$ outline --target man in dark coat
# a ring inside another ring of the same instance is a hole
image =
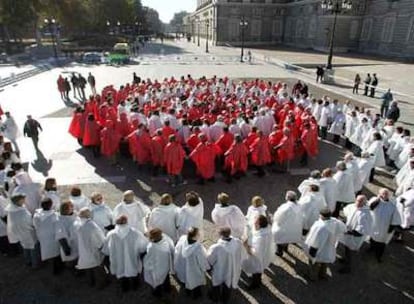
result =
[[[393,101],[391,104],[390,108],[387,113],[386,116],[387,119],[392,119],[396,123],[400,116],[400,110],[396,101]]]
[[[24,136],[30,137],[32,140],[36,151],[38,151],[39,130],[42,131],[42,128],[39,122],[34,119],[33,119],[31,115],[27,115],[27,120],[24,125]]]

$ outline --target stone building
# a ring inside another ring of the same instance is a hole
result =
[[[191,35],[199,35],[205,39],[208,30],[208,37],[211,43],[218,45],[232,45],[236,46],[241,44],[241,20],[245,20],[247,24],[244,28],[244,43],[249,46],[260,45],[281,45],[318,50],[324,50],[328,48],[334,21],[334,15],[323,10],[321,6],[322,0],[197,0],[197,10],[185,19],[185,31]],[[414,0],[352,0],[352,10],[338,14],[335,35],[335,50],[341,52],[354,51],[381,55],[414,59]]]

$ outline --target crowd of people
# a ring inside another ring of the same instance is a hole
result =
[[[209,272],[211,279],[210,299],[228,304],[233,289],[237,288],[242,271],[250,277],[248,289],[260,288],[263,272],[274,260],[274,255],[281,257],[293,246],[300,247],[309,258],[309,280],[326,279],[328,265],[336,261],[337,249],[342,249],[342,273],[351,272],[356,251],[367,241],[378,262],[382,261],[386,245],[393,239],[402,241],[405,231],[414,225],[414,145],[410,132],[381,117],[347,102],[343,104],[325,97],[319,100],[310,98],[304,84],[297,82],[291,91],[286,84],[273,84],[259,80],[234,83],[227,79],[193,79],[189,76],[178,80],[172,78],[159,82],[134,78],[134,83],[120,88],[106,87],[100,96],[93,96],[75,111],[69,130],[85,147],[90,147],[95,156],[101,154],[114,160],[119,151],[130,154],[139,165],[151,164],[153,175],[164,169],[169,175],[172,186],[184,182],[180,174],[186,156],[195,163],[200,182],[214,179],[216,166],[223,169],[227,178],[241,178],[250,164],[256,167],[258,176],[263,176],[267,165],[273,163],[284,164],[299,155],[306,165],[306,155],[316,157],[318,150],[318,134],[323,140],[330,134],[333,142],[344,145],[349,150],[333,169],[316,170],[298,186],[297,191],[287,191],[284,201],[271,216],[262,196],[254,196],[245,214],[226,193],[219,193],[210,217],[219,233],[219,240],[207,250],[204,246],[204,201],[193,191],[187,192],[183,206],[178,207],[169,193],[163,194],[159,204],[149,207],[130,190],[125,192],[120,202],[112,209],[105,202],[104,196],[97,191],[87,198],[78,186],[73,186],[68,200],[57,192],[57,179],[47,178],[43,187],[36,184],[24,169],[13,146],[1,137],[2,160],[0,164],[0,250],[4,255],[16,256],[22,251],[27,265],[36,268],[42,263],[51,265],[53,274],[57,275],[64,269],[72,269],[76,275],[86,275],[91,285],[105,286],[109,274],[115,277],[124,292],[138,288],[141,276],[157,297],[168,294],[171,288],[170,275],[174,274],[190,297],[200,298]],[[374,177],[376,169],[387,165],[397,169],[395,195],[388,189],[382,188],[374,197],[363,195],[363,189]]]

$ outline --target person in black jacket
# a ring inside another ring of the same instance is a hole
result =
[[[40,124],[37,120],[33,119],[31,115],[27,115],[27,120],[24,125],[24,136],[30,137],[32,139],[34,147],[35,147],[36,151],[38,151],[39,130],[42,131],[42,128]]]
[[[388,119],[392,119],[396,123],[400,116],[400,109],[399,109],[397,101],[393,101],[389,109],[386,114],[386,118]]]

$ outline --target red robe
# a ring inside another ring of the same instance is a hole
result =
[[[279,144],[280,148],[277,151],[277,160],[279,163],[283,163],[294,159],[294,139],[290,136],[284,136],[281,141],[280,146]]]
[[[213,177],[215,173],[215,159],[217,154],[217,148],[215,148],[213,144],[207,143],[200,143],[191,153],[189,156],[192,161],[196,164],[197,170],[198,175],[205,179],[209,179]]]
[[[251,157],[252,163],[257,166],[263,166],[269,164],[271,161],[270,147],[269,146],[268,139],[264,136],[260,137],[258,137],[252,144],[250,147]]]
[[[95,121],[92,121],[86,120],[85,124],[83,140],[83,145],[86,146],[99,146],[100,142],[100,128],[99,124]]]
[[[126,113],[122,113],[120,116],[120,119],[117,123],[117,130],[122,138],[127,137],[131,132],[131,126],[128,120],[127,114]]]
[[[230,174],[233,175],[238,172],[246,172],[248,167],[248,154],[249,152],[245,144],[241,143],[234,143],[227,151],[225,154],[225,169],[230,170]]]
[[[162,135],[165,141],[168,141],[169,140],[169,136],[172,135],[176,135],[176,131],[172,128],[169,126],[164,126],[162,129]]]
[[[234,141],[234,136],[233,134],[229,132],[226,132],[222,134],[216,142],[216,144],[220,149],[222,152],[223,153],[227,152],[232,145]]]
[[[250,132],[247,137],[244,141],[244,142],[246,146],[246,147],[250,148],[250,147],[253,143],[258,137],[257,133],[255,132]]]
[[[69,133],[73,136],[78,139],[82,139],[84,132],[84,128],[85,118],[84,113],[79,112],[75,112],[73,115],[69,128]]]
[[[197,147],[200,142],[200,140],[198,136],[201,132],[197,132],[199,133],[194,133],[191,135],[190,136],[187,141],[187,145],[190,151],[190,152],[194,150]]]
[[[147,131],[140,130],[137,132],[133,132],[128,136],[129,148],[130,152],[133,156],[137,163],[141,165],[151,161],[151,138]]]
[[[164,162],[164,155],[163,155],[166,144],[162,136],[154,136],[151,140],[151,160],[153,165],[156,166],[163,166]]]
[[[170,142],[165,146],[164,151],[164,161],[167,173],[170,175],[180,175],[183,167],[185,155],[185,151],[184,150],[180,144],[176,142]]]
[[[273,155],[273,160],[276,161],[277,159],[277,153],[273,152],[275,151],[274,148],[278,146],[280,143],[283,137],[283,131],[279,129],[280,130],[274,131],[269,135],[268,141],[270,146],[272,157]]]
[[[119,134],[115,131],[114,125],[112,121],[107,121],[105,125],[104,129],[102,129],[100,133],[101,149],[101,154],[109,157],[114,155],[118,152],[119,148],[120,138]]]

